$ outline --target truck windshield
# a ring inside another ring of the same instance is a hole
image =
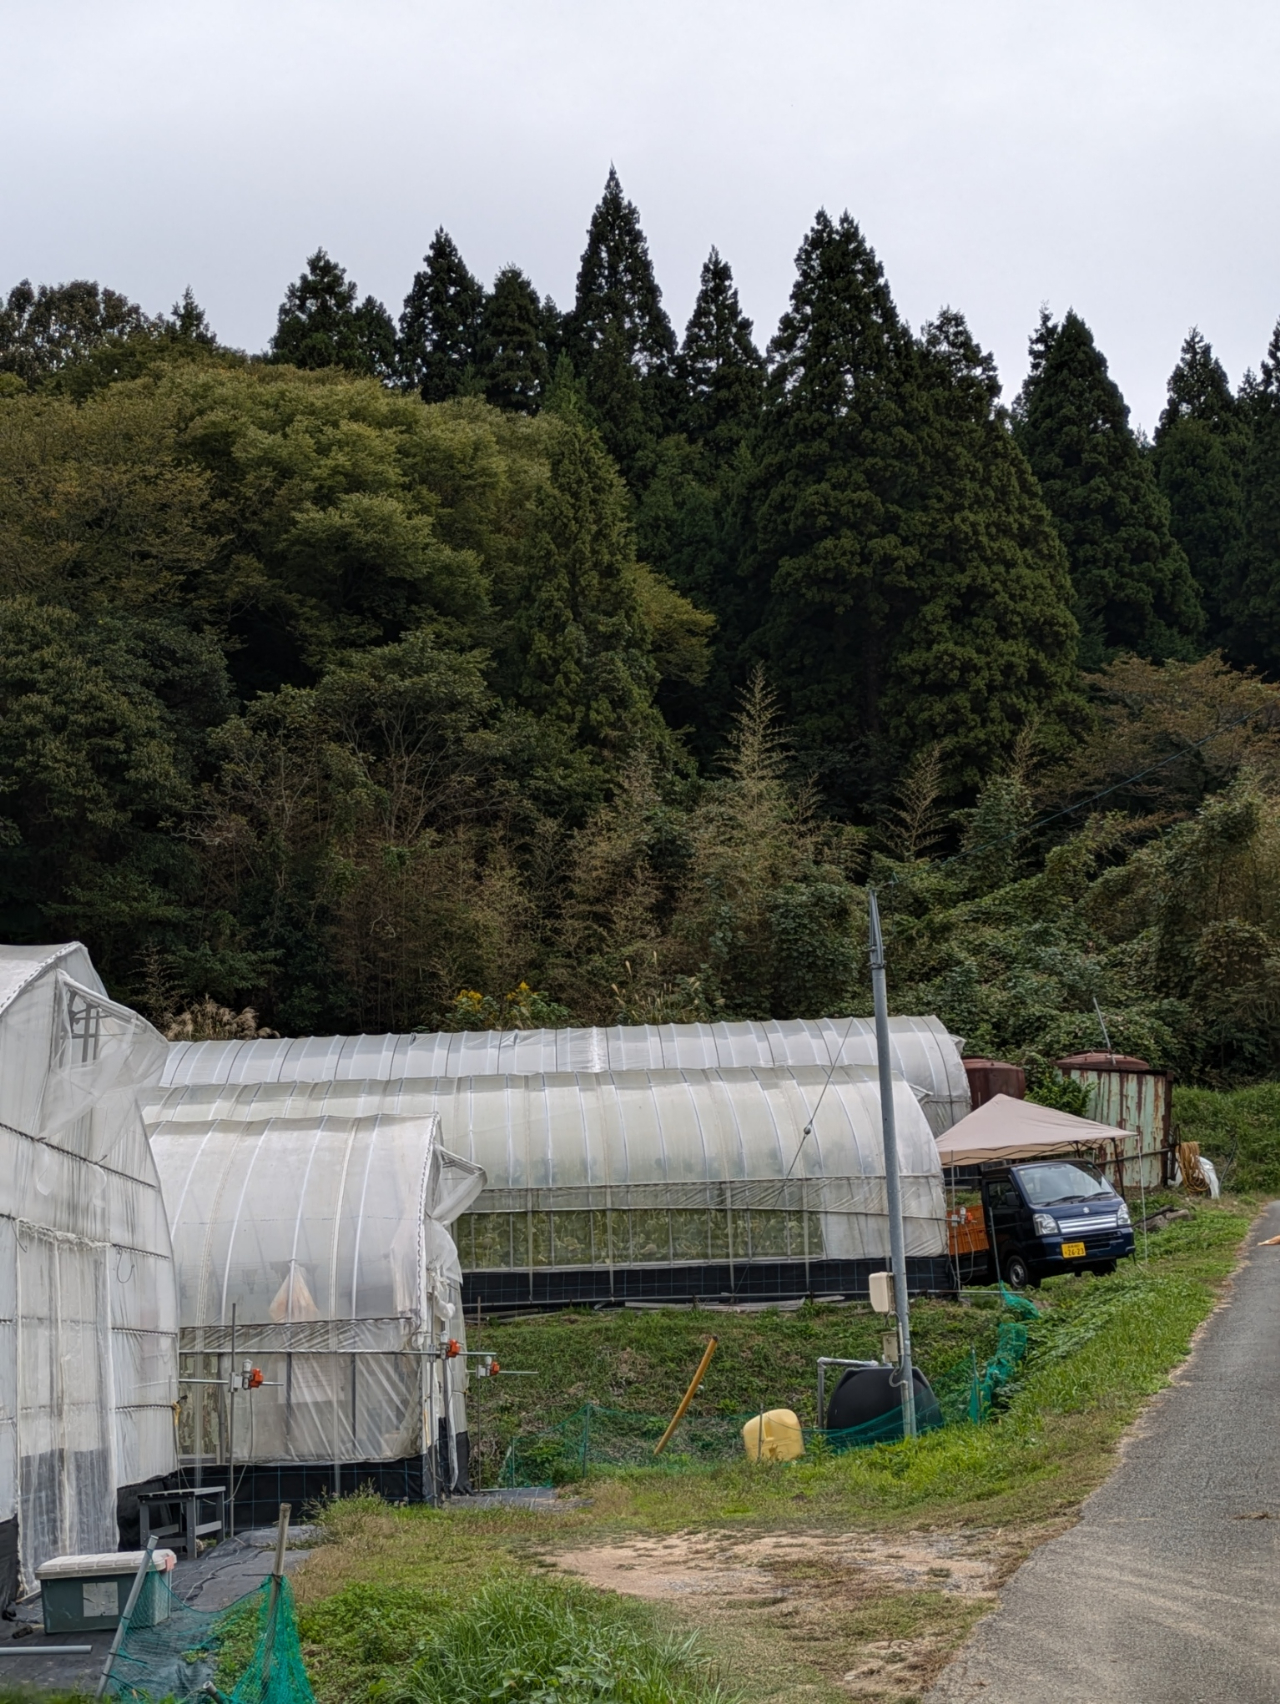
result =
[[[1027,1201],[1033,1208],[1087,1200],[1100,1196],[1111,1196],[1114,1192],[1110,1184],[1093,1166],[1081,1163],[1055,1162],[1016,1167],[1016,1173]]]

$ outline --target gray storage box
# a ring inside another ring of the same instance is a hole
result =
[[[44,1631],[49,1634],[110,1630],[116,1628],[144,1553],[139,1551],[55,1557],[38,1566],[36,1573],[41,1585]],[[168,1619],[170,1599],[166,1575],[176,1559],[172,1550],[154,1550],[151,1568],[141,1590],[132,1618],[132,1626],[151,1626]]]

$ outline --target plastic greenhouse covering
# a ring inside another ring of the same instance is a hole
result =
[[[173,1232],[179,1284],[185,1404],[183,1457],[202,1462],[329,1463],[393,1461],[427,1452],[430,1440],[465,1432],[465,1359],[444,1357],[450,1337],[465,1346],[460,1299],[461,1273],[447,1223],[470,1202],[484,1181],[479,1169],[443,1151],[439,1119],[428,1106],[397,1109],[381,1083],[365,1094],[349,1083],[340,1104],[285,1084],[264,1098],[255,1086],[195,1085],[155,1092],[145,1109]],[[264,1375],[261,1387],[228,1396],[225,1382],[233,1354],[238,1368],[242,1354]]]
[[[38,1564],[60,1553],[113,1551],[118,1544],[117,1491],[173,1470],[177,1351],[176,1291],[169,1234],[158,1180],[134,1091],[158,1072],[167,1045],[143,1019],[108,999],[84,947],[72,945],[0,948],[0,1517],[28,1588]]]
[[[857,1018],[518,1031],[499,1031],[185,1043],[172,1045],[164,1079],[166,1083],[424,1079],[452,1077],[817,1065],[876,1066],[874,1021]],[[916,1090],[931,1128],[938,1136],[971,1110],[960,1043],[935,1016],[890,1018],[891,1068]]]
[[[287,1116],[321,1125],[364,1117],[376,1105],[383,1119],[440,1119],[447,1148],[484,1172],[485,1184],[473,1207],[454,1227],[463,1271],[475,1274],[549,1269],[700,1266],[717,1268],[841,1261],[883,1262],[889,1251],[878,1082],[868,1068],[806,1066],[656,1069],[373,1080],[318,1073],[308,1082],[266,1081],[170,1089],[148,1112],[174,1212],[175,1234],[186,1294],[188,1209],[173,1191],[169,1144],[178,1116],[206,1128],[229,1106],[267,1130]],[[942,1176],[933,1135],[911,1086],[897,1079],[895,1094],[908,1256],[929,1257],[945,1253]],[[213,1058],[242,1067],[246,1056],[226,1050]],[[343,1061],[346,1042],[330,1042],[332,1064]],[[190,1302],[184,1300],[184,1328],[194,1321]],[[319,1045],[311,1042],[308,1062],[318,1066]]]

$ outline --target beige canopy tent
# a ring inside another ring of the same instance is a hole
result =
[[[1107,1146],[1107,1159],[1113,1158],[1116,1144],[1129,1134],[1112,1126],[1000,1094],[961,1119],[938,1139],[937,1148],[943,1167],[976,1165],[985,1162],[1022,1159]]]

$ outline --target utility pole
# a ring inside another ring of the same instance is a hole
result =
[[[903,1426],[905,1437],[916,1437],[916,1419],[903,1219],[889,1044],[885,959],[877,897],[874,890],[868,887],[870,964],[874,1007],[890,1242],[890,1257],[899,1340],[899,1374],[902,1385]]]

